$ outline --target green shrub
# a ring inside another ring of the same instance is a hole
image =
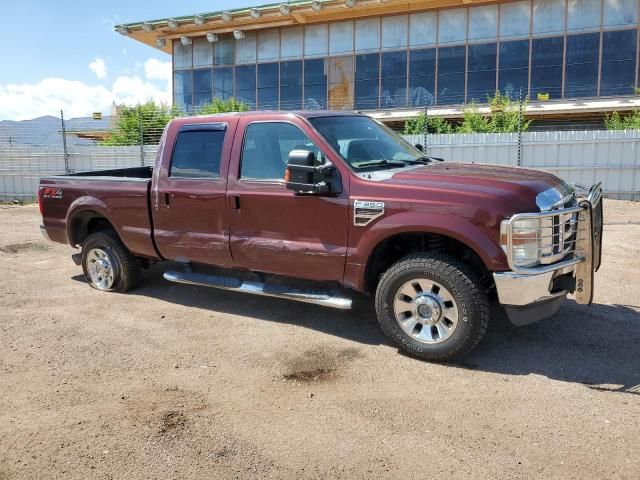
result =
[[[454,133],[454,128],[451,123],[440,117],[428,117],[427,121],[428,133],[443,134]],[[416,118],[405,121],[404,134],[407,135],[416,135],[424,133],[425,123],[425,117],[424,113],[420,113]]]
[[[636,109],[630,114],[625,116],[621,116],[617,111],[605,117],[605,127],[609,130],[636,130],[640,129],[640,110]]]

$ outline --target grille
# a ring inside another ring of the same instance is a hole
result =
[[[578,212],[565,213],[560,212],[554,215],[552,210],[549,215],[541,220],[541,224],[540,263],[545,264],[556,262],[575,250],[578,225]],[[575,198],[572,198],[555,209],[558,210],[569,209],[576,206]]]

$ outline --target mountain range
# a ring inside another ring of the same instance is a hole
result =
[[[60,145],[62,141],[60,118],[52,116],[44,116],[29,120],[18,121],[6,120],[0,121],[0,144],[5,144],[44,146],[53,146]],[[69,132],[78,132],[105,131],[109,129],[111,117],[107,116],[98,121],[90,117],[82,117],[65,120],[66,141],[68,145],[91,145],[96,143],[92,140],[78,137]]]

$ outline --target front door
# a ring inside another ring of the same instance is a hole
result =
[[[233,136],[233,130],[227,123],[196,123],[188,125],[183,125],[177,133],[168,166],[157,172],[157,190],[153,192],[154,206],[154,236],[158,250],[164,259],[193,262],[221,266],[229,266],[231,260],[227,235],[225,227],[226,207],[225,197],[226,189],[226,174]]]
[[[238,126],[238,133],[244,131],[244,139],[239,138],[234,146],[234,161],[230,169],[228,193],[231,255],[237,266],[253,270],[316,280],[341,282],[343,278],[347,246],[348,214],[348,199],[346,189],[339,195],[330,196],[298,195],[285,188],[284,173],[289,152],[294,149],[313,150],[318,158],[324,158],[325,153],[311,140],[309,135],[295,124],[283,121],[277,122],[251,121],[245,117]]]

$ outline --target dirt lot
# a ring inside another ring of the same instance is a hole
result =
[[[68,479],[271,478],[640,478],[640,204],[607,201],[603,267],[597,276],[596,304],[589,308],[568,301],[555,317],[520,329],[495,322],[477,350],[459,365],[428,364],[400,354],[386,342],[366,301],[360,300],[356,309],[346,313],[315,306],[166,283],[160,266],[146,273],[144,286],[128,295],[102,293],[88,287],[70,258],[71,248],[43,241],[38,230],[39,215],[35,206],[0,208],[0,478]]]

